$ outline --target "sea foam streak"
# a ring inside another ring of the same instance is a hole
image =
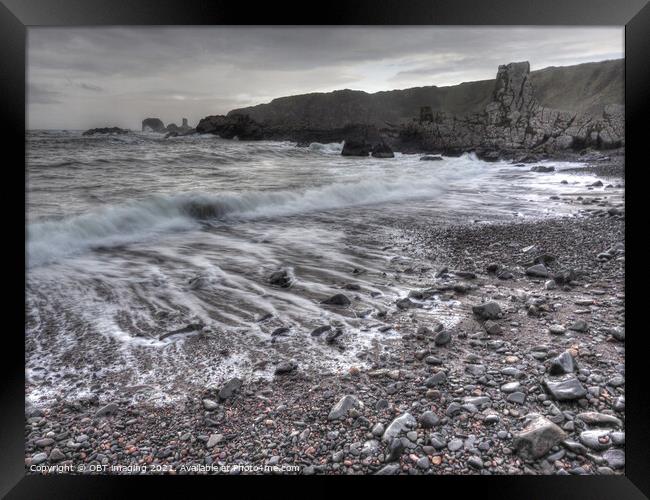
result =
[[[295,190],[228,192],[217,194],[195,193],[185,193],[174,195],[158,195],[117,206],[108,206],[95,211],[54,221],[37,222],[29,224],[27,244],[29,266],[38,265],[54,261],[66,256],[96,247],[114,246],[136,241],[163,232],[196,229],[200,220],[211,220],[232,221],[284,216],[372,204],[436,196],[457,174],[454,169],[440,169],[438,175],[415,176],[411,175],[395,179],[388,177],[349,183],[337,183]]]

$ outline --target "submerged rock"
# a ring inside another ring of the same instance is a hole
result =
[[[327,334],[325,339],[326,343],[331,344],[335,342],[339,337],[343,335],[343,329],[341,328],[337,328],[337,329],[329,331]]]
[[[164,334],[159,335],[159,340],[163,340],[171,336],[175,335],[192,333],[201,331],[204,326],[202,323],[191,323],[179,329],[168,332],[162,333]]]
[[[269,283],[274,286],[282,287],[283,288],[287,288],[291,286],[293,282],[293,276],[290,270],[286,269],[282,269],[274,272],[269,276]]]
[[[336,294],[322,301],[321,300],[321,304],[337,306],[349,306],[351,303],[350,299],[346,295],[342,294]]]
[[[442,161],[443,159],[443,157],[439,155],[425,155],[420,158],[420,161]]]
[[[326,332],[330,331],[333,328],[329,325],[323,325],[316,328],[311,332],[311,336],[319,336]]]
[[[290,332],[290,327],[286,327],[282,326],[284,327],[279,327],[274,330],[271,334],[272,337],[281,336],[281,335],[285,335]]]

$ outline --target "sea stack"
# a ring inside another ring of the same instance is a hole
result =
[[[165,126],[163,122],[158,118],[147,118],[142,121],[142,131],[157,132],[163,132],[167,131]]]

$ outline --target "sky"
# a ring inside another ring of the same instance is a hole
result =
[[[532,70],[624,57],[624,33],[622,27],[291,27],[216,27],[118,27],[102,28],[28,27],[27,108],[27,126],[31,129],[83,129],[106,126],[140,129],[144,117],[160,117],[165,124],[180,123],[185,116],[193,126],[206,115],[224,114],[232,109],[268,102],[277,97],[347,88],[372,92],[430,85],[447,86],[469,81],[494,79],[499,64],[528,60]]]

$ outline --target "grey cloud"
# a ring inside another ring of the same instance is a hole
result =
[[[104,89],[100,86],[82,82],[78,84],[80,88],[84,89],[85,90],[89,90],[95,92],[102,92]]]
[[[59,92],[48,90],[38,85],[33,84],[29,84],[27,91],[27,101],[28,105],[39,104],[56,104],[62,102],[61,98],[63,94]]]

